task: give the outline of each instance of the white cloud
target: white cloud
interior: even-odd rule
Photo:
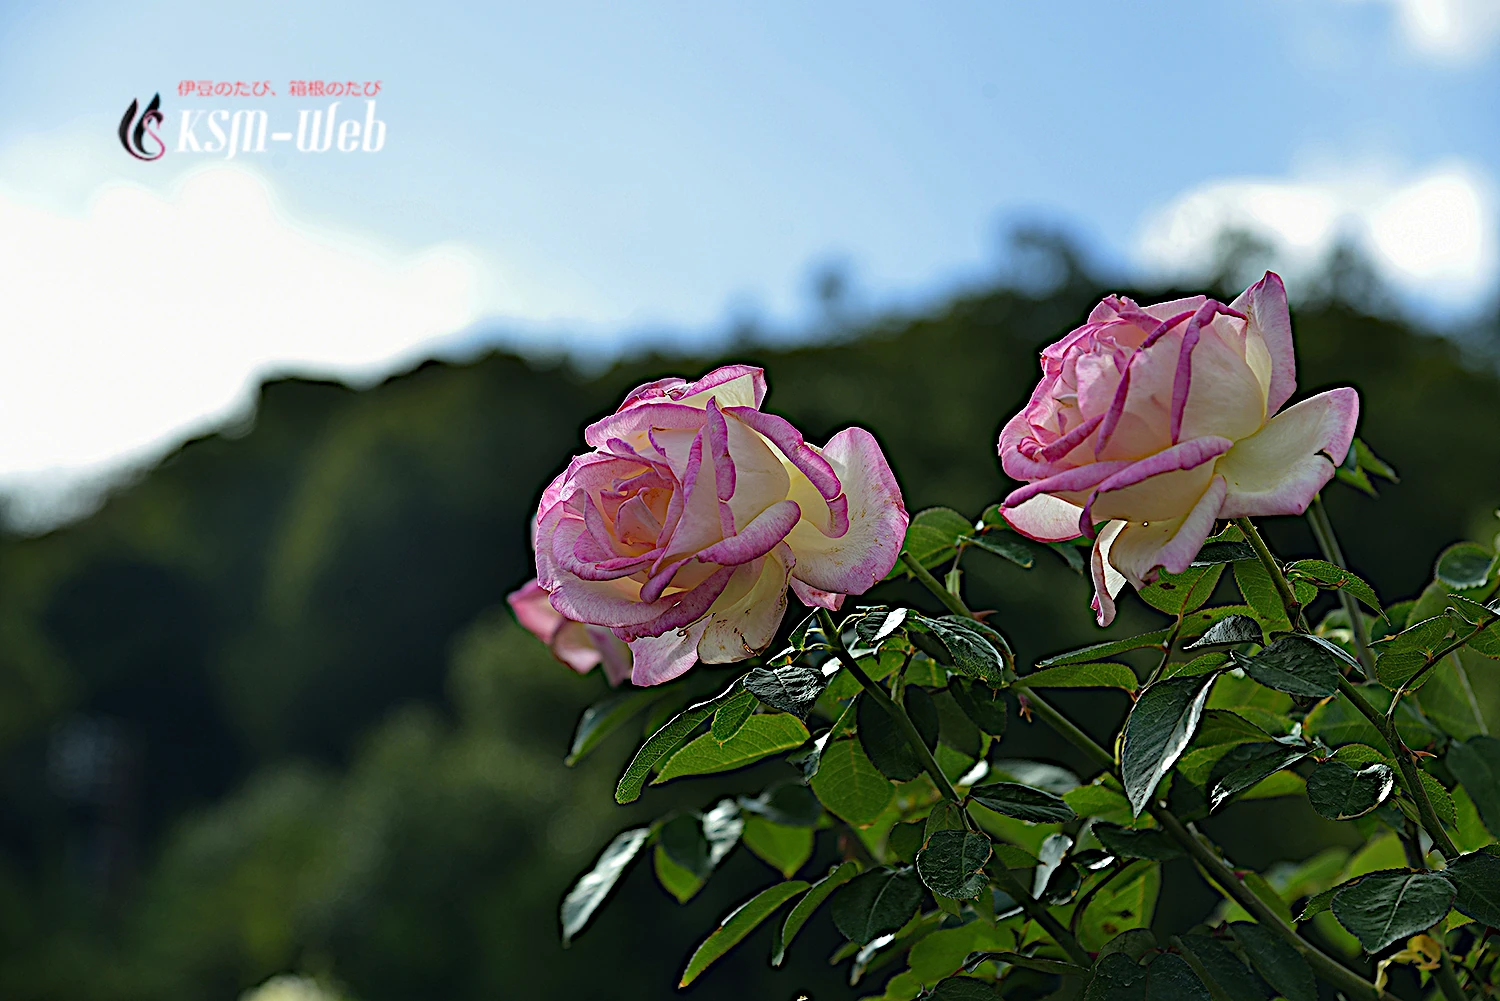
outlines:
[[[291,371],[360,380],[377,378],[475,321],[482,303],[483,271],[474,254],[460,246],[437,246],[406,255],[298,225],[279,214],[271,191],[259,176],[244,169],[220,167],[186,175],[164,192],[119,182],[98,188],[86,211],[76,213],[0,188],[0,285],[5,305],[0,327],[0,488],[24,494],[23,519],[47,520],[43,498],[54,502],[69,489],[131,462],[148,459],[246,407],[257,381],[269,374]]]
[[[1271,245],[1275,262],[1293,277],[1310,275],[1339,241],[1351,243],[1368,257],[1381,277],[1418,305],[1442,305],[1444,313],[1462,312],[1483,304],[1495,289],[1500,256],[1497,252],[1497,217],[1492,185],[1475,166],[1451,161],[1414,176],[1398,177],[1373,166],[1339,173],[1315,173],[1289,179],[1223,179],[1192,188],[1146,218],[1136,246],[1140,260],[1153,274],[1200,278],[1213,267],[1217,242],[1222,233],[1241,230]]]
[[[1392,6],[1398,28],[1406,41],[1421,54],[1442,61],[1468,62],[1484,57],[1500,40],[1500,0],[1383,0]]]

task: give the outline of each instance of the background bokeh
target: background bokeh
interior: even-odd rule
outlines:
[[[638,866],[596,923],[566,952],[558,944],[555,909],[568,884],[618,829],[678,806],[707,807],[722,779],[653,788],[633,807],[615,807],[609,791],[638,731],[620,734],[573,771],[560,762],[579,710],[606,691],[601,677],[575,677],[510,621],[502,596],[531,573],[525,527],[540,487],[578,445],[580,428],[638,382],[670,371],[693,377],[718,358],[647,356],[589,375],[496,352],[463,364],[427,363],[361,392],[330,382],[286,378],[261,386],[254,422],[190,441],[83,520],[43,535],[0,540],[0,996],[11,999],[229,998],[279,972],[321,976],[355,998],[666,997],[697,937],[771,873],[741,849],[702,894],[681,908]],[[1032,232],[1018,239],[1035,266],[1029,288],[985,287],[923,311],[825,331],[817,344],[785,349],[744,338],[721,354],[768,368],[771,410],[788,415],[816,442],[849,423],[871,427],[885,444],[913,510],[940,502],[974,514],[1008,490],[992,449],[997,429],[1031,388],[1037,348],[1082,319],[1103,288],[1064,239]],[[1387,312],[1368,271],[1346,256],[1329,263],[1295,311],[1302,393],[1352,382],[1364,396],[1361,433],[1402,475],[1378,500],[1331,487],[1328,500],[1353,564],[1388,599],[1420,589],[1440,546],[1500,532],[1500,335],[1491,319],[1463,339],[1436,335]],[[974,559],[968,569],[974,603],[993,609],[1024,661],[1094,637],[1085,582],[1058,564],[1029,572]],[[824,915],[793,951],[790,970],[770,971],[764,930],[686,992],[700,998],[843,998],[870,992],[824,961],[836,942]],[[1247,865],[1300,857],[1332,828],[1290,799],[1228,807],[1211,829]],[[1190,873],[1169,867],[1158,924],[1181,928],[1205,917],[1215,902]],[[996,753],[1080,765],[1059,741],[1018,724]],[[1098,733],[1119,720],[1126,703],[1117,692],[1065,700]],[[1222,255],[1220,280],[1232,286],[1255,268],[1254,252],[1239,244]],[[1312,549],[1300,522],[1281,518],[1267,528],[1287,554]],[[1152,614],[1132,600],[1114,631],[1137,631]],[[784,764],[731,780],[756,789]],[[927,600],[888,583],[887,596]],[[836,850],[821,840],[813,867]]]

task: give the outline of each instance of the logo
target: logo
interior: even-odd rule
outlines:
[[[144,161],[157,160],[165,154],[165,144],[154,128],[165,120],[160,108],[160,96],[157,92],[137,122],[138,101],[133,99],[120,122],[118,134],[121,143],[131,156]],[[147,138],[155,143],[154,151],[147,146]]]

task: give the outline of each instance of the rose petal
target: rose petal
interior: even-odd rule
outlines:
[[[1218,463],[1217,469],[1227,480],[1229,488],[1221,517],[1297,514],[1304,512],[1314,496],[1333,476],[1335,465],[1345,458],[1358,420],[1359,402],[1356,390],[1342,387],[1312,397],[1277,415],[1259,432],[1238,442]]]
[[[1142,588],[1155,578],[1158,568],[1177,573],[1186,570],[1211,532],[1227,489],[1223,476],[1215,476],[1192,509],[1183,517],[1146,524],[1130,522],[1118,533],[1109,548],[1109,563],[1135,587]]]
[[[790,485],[789,471],[780,454],[758,433],[733,414],[726,414],[727,450],[735,469],[735,483],[733,492],[728,501],[735,525],[742,526],[748,525],[771,505],[788,497]]]
[[[638,638],[630,641],[629,647],[633,661],[631,680],[637,686],[654,686],[673,679],[688,671],[698,660],[697,644],[709,625],[706,617],[683,628],[670,631],[659,636]]]
[[[1231,307],[1246,315],[1251,336],[1260,339],[1269,355],[1270,377],[1267,404],[1267,413],[1276,413],[1296,389],[1296,370],[1292,331],[1285,288],[1280,275],[1268,271],[1262,278],[1233,301]]]
[[[783,618],[787,605],[786,594],[791,560],[789,552],[781,545],[776,553],[736,569],[736,576],[750,581],[750,586],[737,600],[729,604],[720,601],[708,617],[708,625],[698,645],[699,659],[705,663],[729,663],[741,661],[762,651],[770,644]]]
[[[684,405],[705,407],[709,399],[715,399],[721,408],[734,407],[760,407],[768,390],[763,369],[748,365],[737,364],[719,367],[696,381],[673,391],[675,398]]]
[[[1114,619],[1116,612],[1115,600],[1126,582],[1124,577],[1109,561],[1109,555],[1114,541],[1126,524],[1124,521],[1111,521],[1099,530],[1091,554],[1091,576],[1095,591],[1092,607],[1097,612],[1097,622],[1101,627],[1108,626]]]
[[[861,428],[850,428],[836,434],[821,451],[836,473],[847,501],[848,531],[832,539],[806,520],[799,521],[786,539],[796,559],[795,576],[816,589],[843,594],[862,594],[885,576],[895,564],[904,542],[908,519],[899,486],[875,437]]]
[[[1076,538],[1080,535],[1079,522],[1083,507],[1049,494],[1038,494],[1015,506],[1002,509],[1002,514],[1008,524],[1017,532],[1036,541],[1045,542],[1064,541]]]
[[[507,596],[507,601],[520,624],[544,643],[550,643],[554,635],[566,620],[552,607],[549,592],[534,579]]]
[[[818,607],[836,611],[840,609],[845,600],[846,595],[824,591],[811,587],[794,576],[789,579],[790,589],[803,604],[809,607]]]
[[[764,556],[783,541],[802,516],[800,508],[794,501],[784,500],[770,506],[735,535],[700,551],[696,558],[701,562],[730,566],[744,564]]]
[[[1120,519],[1136,522],[1155,522],[1179,517],[1191,510],[1203,493],[1213,472],[1213,461],[1228,452],[1235,444],[1227,438],[1205,437],[1172,446],[1131,465],[1102,481],[1085,507],[1086,515],[1093,524]]]

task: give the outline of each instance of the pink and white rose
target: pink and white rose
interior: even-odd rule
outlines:
[[[507,600],[520,624],[547,645],[556,659],[583,675],[601,665],[610,684],[615,687],[631,677],[632,659],[628,645],[614,635],[608,628],[569,620],[553,608],[548,591],[534,579],[508,595]]]
[[[789,422],[760,410],[767,389],[762,369],[736,364],[714,370],[695,382],[669,377],[635,388],[615,413],[587,427],[583,438],[594,451],[575,457],[543,493],[533,531],[538,580],[556,611],[574,621],[608,627],[631,647],[634,683],[651,686],[680,675],[698,662],[725,663],[747,659],[770,644],[785,612],[788,587],[807,605],[838,608],[846,595],[863,593],[887,574],[900,554],[908,519],[898,484],[874,436],[860,428],[845,429],[820,448],[809,445]]]
[[[1143,307],[1125,297],[1109,296],[1094,308],[1087,322],[1041,352],[1043,377],[1025,408],[1005,425],[998,444],[1005,473],[1027,483],[1004,499],[1004,517],[1018,531],[1041,542],[1093,537],[1094,604],[1101,626],[1113,621],[1116,597],[1127,580],[1139,589],[1163,571],[1183,572],[1220,518],[1302,513],[1347,454],[1360,407],[1355,389],[1333,389],[1281,410],[1296,390],[1293,339],[1284,286],[1277,274],[1269,273],[1228,305],[1199,296]]]

